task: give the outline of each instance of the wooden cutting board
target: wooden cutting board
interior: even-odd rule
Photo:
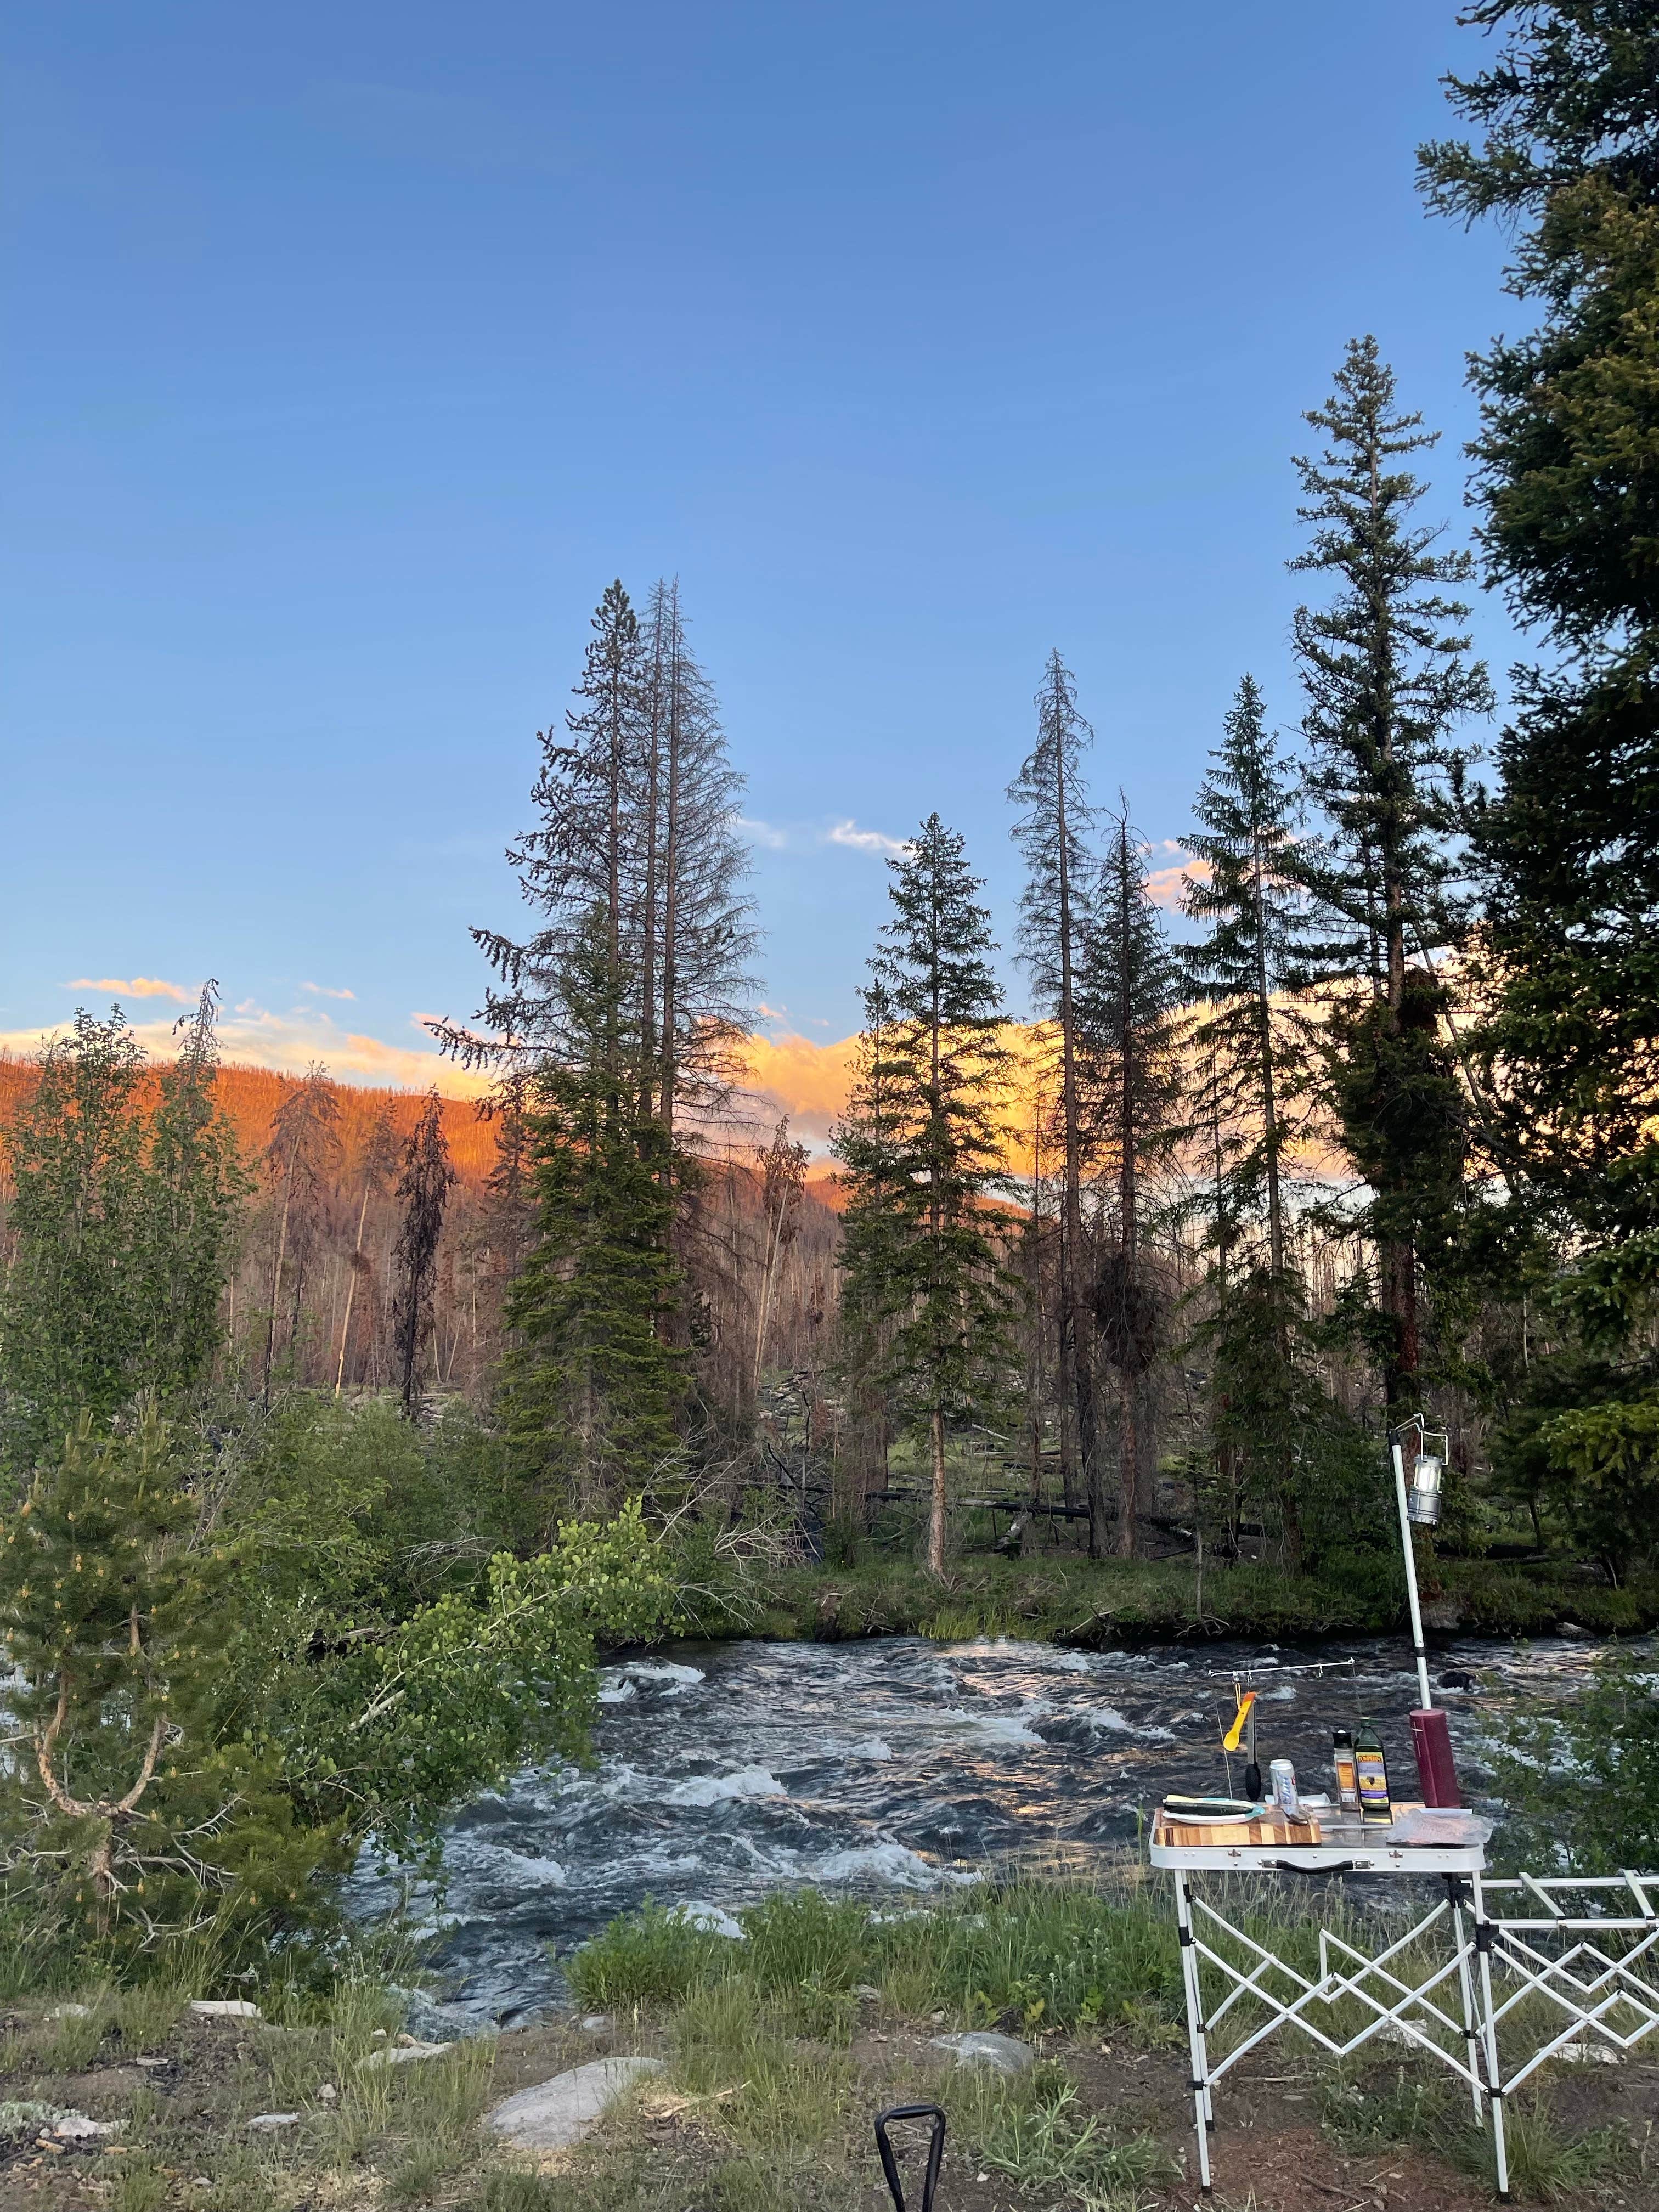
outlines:
[[[1322,1842],[1319,1823],[1312,1818],[1302,1823],[1289,1823],[1269,1817],[1236,1821],[1195,1823],[1178,1821],[1160,1814],[1155,1830],[1155,1840],[1161,1844],[1185,1847],[1251,1845],[1261,1846],[1306,1846]]]

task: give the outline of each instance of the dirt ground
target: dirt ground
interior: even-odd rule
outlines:
[[[95,2058],[79,2072],[33,2075],[15,2063],[0,2090],[5,2099],[34,2098],[124,2124],[122,2136],[55,2144],[25,2125],[0,2147],[0,2212],[169,2212],[187,2205],[204,2212],[348,2212],[348,2207],[475,2206],[491,2155],[477,2136],[423,2197],[400,2191],[387,2179],[421,2136],[439,2062],[401,2068],[383,2101],[375,2127],[361,2126],[349,2142],[338,2133],[344,2106],[322,2101],[319,2081],[295,2129],[266,2136],[249,2133],[248,2118],[264,2108],[285,2030],[184,2015],[154,2051]],[[1353,2144],[1322,2126],[1322,2085],[1311,2065],[1272,2043],[1217,2090],[1213,2207],[1241,2212],[1474,2212],[1492,2203],[1492,2181],[1437,2156],[1431,2141]],[[1141,2192],[1146,2212],[1198,2212],[1185,2050],[1147,2051],[1108,2037],[1086,2040],[1053,2036],[1041,2046],[1078,2084],[1079,2106],[1123,2134],[1150,2134],[1165,2147],[1184,2178]],[[1655,2062],[1554,2069],[1548,2090],[1553,2125],[1566,2136],[1616,2124],[1633,2147],[1617,2170],[1553,2200],[1623,2212],[1659,2212],[1659,2159],[1645,2155],[1659,2111],[1659,2052]],[[712,2170],[719,2147],[699,2100],[662,2092],[606,2123],[604,2138],[657,2179],[647,2201],[657,2206],[665,2176],[685,2177],[672,2212],[725,2212],[726,2198],[699,2197],[699,2176]],[[564,2021],[504,2033],[477,2087],[480,2107],[593,2057],[653,2048],[647,2024],[590,2035]],[[860,2100],[871,2112],[923,2087],[941,2063],[927,2044],[936,2025],[861,2027],[850,2050]],[[977,2172],[969,2148],[958,2141],[949,2147],[936,2212],[1048,2212],[1067,2201],[1054,2191],[1025,2193],[1006,2177]],[[866,2212],[890,2208],[863,2123],[850,2144]],[[581,2169],[567,2162],[559,2206],[584,2206]],[[0,2019],[0,2033],[40,2033],[40,2020]],[[593,2202],[626,2205],[628,2196],[598,2191]],[[1397,2069],[1383,2064],[1374,2077],[1391,2081]]]

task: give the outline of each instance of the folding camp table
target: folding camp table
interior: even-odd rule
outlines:
[[[1151,1863],[1173,1873],[1188,2033],[1200,2187],[1211,2188],[1208,2133],[1214,2126],[1213,2086],[1270,2034],[1295,2027],[1335,2057],[1347,2057],[1386,2031],[1432,2054],[1468,2085],[1477,2120],[1481,2120],[1488,2081],[1498,2078],[1490,2006],[1478,2010],[1474,1984],[1477,1949],[1470,1909],[1480,1917],[1478,1884],[1485,1866],[1484,1844],[1417,1845],[1392,1842],[1387,1828],[1318,1843],[1175,1843],[1160,1825],[1151,1839]],[[1313,1981],[1245,1931],[1192,1881],[1197,1873],[1259,1878],[1281,1873],[1431,1878],[1443,1884],[1443,1894],[1370,1954],[1334,1929],[1320,1929],[1318,1978]],[[1265,2007],[1268,2016],[1218,2061],[1211,2056],[1210,2039],[1218,2024],[1247,1996]],[[1352,2034],[1340,2041],[1319,2016],[1344,1998],[1354,1998],[1369,2015]],[[1206,1963],[1220,1978],[1218,1999],[1206,2013],[1201,1969]],[[1500,2194],[1508,2187],[1501,2130],[1496,2130]],[[1215,1947],[1224,1936],[1241,1948],[1243,1962]],[[1410,1955],[1427,1938],[1431,1947],[1426,1961]],[[1229,1896],[1228,1908],[1243,1918],[1242,1907]]]

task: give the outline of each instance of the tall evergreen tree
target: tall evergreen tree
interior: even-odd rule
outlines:
[[[642,1105],[672,1133],[683,1107],[706,1121],[726,1104],[737,1073],[739,1048],[752,1023],[750,966],[758,941],[752,902],[743,888],[750,863],[736,824],[745,783],[731,762],[712,684],[690,648],[677,581],[654,586],[646,633],[648,662],[644,771],[639,817],[643,858],[641,925],[635,957],[640,975]]]
[[[676,1276],[665,1244],[673,1198],[659,1173],[667,1138],[659,1121],[641,1121],[635,1082],[638,988],[631,970],[612,966],[608,916],[596,904],[586,935],[561,962],[559,1025],[544,1024],[544,1054],[532,1082],[529,1125],[536,1243],[507,1299],[507,1317],[520,1340],[507,1355],[508,1425],[550,1497],[550,1517],[573,1501],[587,1509],[612,1505],[650,1480],[675,1450],[674,1410],[681,1394],[678,1358],[664,1341],[664,1318],[676,1294]]]
[[[994,948],[961,838],[933,813],[903,855],[890,862],[892,915],[883,929],[866,1012],[879,1018],[880,1058],[868,1057],[851,1114],[837,1133],[836,1151],[847,1170],[853,1242],[844,1257],[854,1310],[883,1315],[891,1324],[882,1370],[899,1422],[928,1436],[933,1471],[927,1563],[936,1575],[945,1571],[947,1427],[1006,1395],[1016,1279],[1006,1267],[990,1204],[1006,1184],[1000,1115],[1007,1074],[1001,996],[989,959]]]
[[[1224,722],[1224,741],[1200,786],[1194,808],[1201,826],[1185,841],[1201,867],[1188,877],[1182,906],[1205,933],[1182,952],[1186,990],[1204,1006],[1191,1032],[1195,1060],[1204,1070],[1200,1097],[1211,1228],[1210,1305],[1204,1331],[1214,1358],[1210,1419],[1232,1518],[1243,1490],[1277,1503],[1291,1561],[1300,1560],[1300,1527],[1293,1475],[1306,1411],[1291,1381],[1305,1291],[1286,1250],[1285,1151],[1293,1113],[1310,1086],[1316,1026],[1292,994],[1306,963],[1306,899],[1295,878],[1297,842],[1293,785],[1267,726],[1260,687],[1246,674]]]
[[[1109,1166],[1115,1202],[1112,1237],[1101,1257],[1094,1286],[1096,1323],[1103,1355],[1119,1377],[1119,1498],[1116,1547],[1121,1556],[1140,1555],[1140,1520],[1150,1508],[1152,1431],[1146,1400],[1148,1382],[1160,1346],[1163,1316],[1157,1278],[1144,1246],[1148,1180],[1176,1141],[1181,1079],[1176,973],[1159,917],[1149,896],[1144,843],[1131,828],[1125,800],[1109,836],[1093,908],[1079,996],[1088,1051],[1085,1063],[1085,1097],[1101,1155]],[[1089,1497],[1091,1556],[1106,1553],[1106,1515],[1103,1471]]]
[[[1204,932],[1181,956],[1185,988],[1206,1010],[1195,1023],[1192,1041],[1200,1056],[1212,1057],[1218,1121],[1225,1158],[1225,1212],[1236,1227],[1259,1221],[1266,1238],[1266,1266],[1275,1279],[1286,1272],[1285,1169],[1288,1108],[1306,1091],[1316,1026],[1292,996],[1307,965],[1306,899],[1296,878],[1295,788],[1265,723],[1264,702],[1255,679],[1246,674],[1224,721],[1224,740],[1200,785],[1194,806],[1200,826],[1185,841],[1200,867],[1189,875],[1182,898],[1183,910]]]
[[[488,993],[482,1017],[489,1035],[482,1049],[465,1031],[444,1037],[465,1058],[489,1059],[504,1040],[534,1056],[550,1024],[556,1031],[562,1014],[559,978],[562,961],[585,943],[595,910],[603,915],[609,959],[617,967],[629,945],[629,923],[636,913],[640,842],[630,815],[639,784],[645,732],[646,667],[637,615],[620,580],[608,586],[592,617],[584,666],[562,735],[538,732],[543,763],[532,793],[538,821],[507,849],[527,902],[543,915],[543,927],[524,943],[487,927],[471,931],[501,982]]]
[[[902,1231],[900,1217],[902,1097],[890,1047],[896,1015],[892,997],[878,970],[873,969],[861,994],[863,1014],[848,1104],[832,1131],[832,1148],[843,1170],[837,1178],[843,1202],[836,1261],[842,1279],[839,1307],[839,1363],[847,1389],[856,1441],[875,1440],[866,1474],[874,1472],[876,1460],[884,1490],[892,1425],[890,1404],[883,1378],[892,1327]]]
[[[1083,1227],[1082,1189],[1088,1163],[1079,1075],[1078,981],[1095,873],[1087,842],[1095,819],[1082,773],[1083,756],[1094,734],[1077,708],[1075,683],[1057,650],[1051,653],[1036,701],[1038,738],[1007,794],[1023,811],[1012,832],[1026,861],[1026,881],[1021,895],[1018,948],[1058,1069],[1056,1135],[1060,1169],[1058,1255],[1060,1363],[1074,1414],[1084,1487],[1090,1496],[1098,1488],[1097,1422],[1092,1361],[1093,1334]]]
[[[1549,1218],[1581,1256],[1559,1310],[1573,1352],[1532,1370],[1523,1464],[1543,1474],[1608,1552],[1650,1544],[1659,1478],[1659,1364],[1650,1350],[1659,1299],[1659,790],[1654,735],[1659,717],[1659,15],[1650,0],[1479,0],[1460,20],[1509,37],[1486,70],[1447,80],[1452,104],[1481,136],[1423,148],[1420,173],[1431,205],[1467,222],[1494,213],[1516,236],[1508,288],[1537,310],[1531,328],[1473,360],[1483,415],[1474,483],[1486,571],[1543,651],[1540,665],[1516,672],[1514,713],[1497,749],[1502,783],[1475,830],[1486,912],[1478,966],[1489,1013],[1474,1042],[1487,1115],[1529,1219]]]
[[[750,1026],[748,969],[757,942],[751,903],[743,888],[749,857],[735,825],[744,781],[732,766],[711,684],[689,647],[677,585],[656,586],[643,629],[623,585],[612,583],[595,613],[583,672],[562,735],[539,734],[543,763],[532,793],[538,819],[507,854],[541,926],[523,942],[495,929],[472,931],[500,981],[486,993],[482,1034],[447,1022],[432,1025],[444,1046],[469,1065],[534,1064],[566,1020],[562,974],[569,957],[583,961],[594,911],[604,915],[610,959],[633,976],[635,1000],[610,1048],[615,1060],[629,1040],[628,1073],[643,1119],[659,1118],[672,1134],[683,1106],[706,1119],[731,1093],[737,1045]]]
[[[1518,621],[1551,649],[1548,665],[1517,672],[1516,715],[1498,744],[1501,788],[1479,824],[1488,975],[1498,1016],[1483,1041],[1508,1148],[1532,1184],[1593,1237],[1659,1227],[1659,1094],[1651,1044],[1659,1030],[1659,971],[1646,948],[1659,915],[1659,803],[1653,740],[1659,696],[1659,19],[1643,0],[1484,0],[1461,20],[1513,33],[1492,69],[1448,82],[1454,106],[1484,131],[1484,143],[1430,144],[1419,157],[1431,204],[1468,222],[1493,212],[1519,233],[1509,289],[1540,308],[1535,328],[1474,358],[1471,376],[1484,405],[1474,489],[1485,513],[1479,543]]]
[[[1400,462],[1437,441],[1418,415],[1399,411],[1393,374],[1370,337],[1350,342],[1330,399],[1305,418],[1327,439],[1320,457],[1297,460],[1312,540],[1291,568],[1331,578],[1334,594],[1325,606],[1297,609],[1293,632],[1306,696],[1307,791],[1326,820],[1323,842],[1300,848],[1299,872],[1314,900],[1317,928],[1306,975],[1332,986],[1333,1098],[1350,1149],[1372,1194],[1360,1226],[1377,1249],[1384,1391],[1390,1409],[1410,1410],[1420,1396],[1419,1251],[1448,1234],[1448,1208],[1462,1182],[1457,1075],[1440,1033],[1447,998],[1432,962],[1465,938],[1468,899],[1458,876],[1468,752],[1453,740],[1459,722],[1491,708],[1490,687],[1460,628],[1468,610],[1443,590],[1470,577],[1468,556],[1434,550],[1437,532],[1411,520],[1427,486]]]
[[[456,1179],[442,1126],[441,1103],[435,1087],[430,1091],[404,1149],[397,1194],[404,1207],[393,1255],[398,1282],[392,1303],[392,1331],[404,1415],[413,1420],[421,1404],[424,1355],[432,1334],[435,1267],[449,1192]]]

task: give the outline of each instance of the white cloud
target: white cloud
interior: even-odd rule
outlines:
[[[68,990],[88,990],[130,999],[163,998],[179,1003],[189,1003],[196,994],[176,984],[163,979],[137,975],[126,979],[110,977],[74,979],[61,987]]]
[[[313,981],[303,981],[301,987],[303,991],[327,998],[341,1000],[355,1000],[355,992],[348,988],[333,988],[323,986]]]
[[[765,1018],[775,1020],[786,1018],[788,1010],[782,1008],[773,1008],[763,1001],[759,1005],[757,1010],[760,1016]]]
[[[898,857],[910,849],[908,842],[893,838],[878,830],[859,828],[851,817],[830,827],[824,836],[824,842],[875,855]]]
[[[758,819],[737,816],[734,819],[735,827],[749,837],[751,842],[772,849],[785,849],[789,843],[787,831]]]

